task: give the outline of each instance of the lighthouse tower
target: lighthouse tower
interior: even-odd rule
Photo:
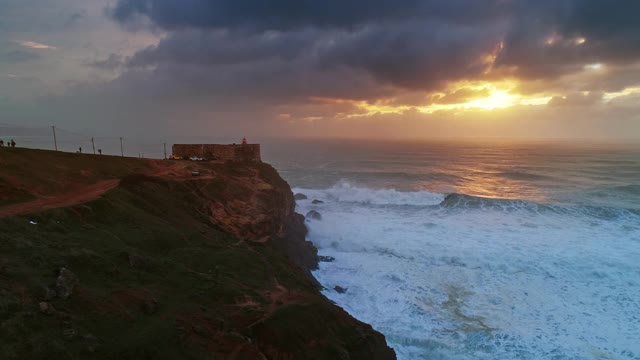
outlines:
[[[242,141],[242,145],[247,145],[247,141],[246,137],[243,137]]]

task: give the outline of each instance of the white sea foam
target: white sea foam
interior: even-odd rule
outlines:
[[[314,208],[323,215],[322,221],[308,221],[309,237],[320,249],[320,254],[335,257],[335,262],[323,263],[315,275],[326,288],[325,294],[356,317],[371,324],[385,335],[402,359],[640,359],[640,215],[633,212],[614,217],[595,216],[591,211],[531,211],[528,206],[437,206],[446,196],[427,192],[406,193],[393,190],[372,190],[343,182],[326,190],[295,189],[308,195],[310,199],[297,203],[301,214]],[[348,289],[344,295],[331,290],[337,285]],[[312,199],[322,200],[325,204],[313,205]]]
[[[404,205],[419,206],[436,205],[442,202],[445,197],[443,194],[427,192],[403,192],[392,189],[371,189],[355,186],[346,181],[341,181],[332,187],[326,190],[296,189],[296,192],[303,191],[309,198],[309,200],[321,197],[325,199],[340,203],[351,203],[381,205]]]

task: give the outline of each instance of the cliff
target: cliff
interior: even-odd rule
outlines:
[[[295,213],[295,204],[289,185],[267,164],[164,162],[64,154],[15,149],[1,154],[0,190],[6,195],[0,205],[0,313],[0,359],[395,359],[383,336],[364,323],[359,322],[321,295],[308,270],[318,265],[315,247],[305,240],[304,218]],[[70,201],[89,198],[78,189],[104,189],[88,202]],[[43,202],[50,210],[35,214],[26,211]],[[61,185],[69,180],[76,184],[75,191]],[[191,177],[191,170],[200,170],[201,177]],[[20,180],[25,173],[31,178]]]

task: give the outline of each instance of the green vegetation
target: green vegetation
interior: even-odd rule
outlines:
[[[301,271],[292,271],[291,266],[283,257],[264,245],[249,245],[204,223],[201,202],[192,194],[195,183],[181,183],[147,178],[127,182],[101,199],[85,205],[45,212],[38,215],[0,219],[0,321],[0,359],[83,359],[90,355],[93,359],[188,358],[212,358],[203,352],[208,346],[198,346],[198,342],[227,344],[218,350],[222,353],[233,350],[226,347],[244,345],[251,334],[246,325],[262,319],[270,302],[263,294],[275,287],[274,278],[284,287],[312,291],[312,287]],[[43,301],[44,287],[54,285],[58,270],[67,267],[79,277],[80,285],[68,300],[55,299],[50,302],[58,313],[49,316],[38,312],[38,302]],[[72,340],[65,339],[64,330],[74,329],[78,335]],[[255,302],[255,306],[237,306],[248,301]],[[157,306],[157,310],[145,308]]]
[[[35,197],[23,188],[13,186],[3,178],[0,175],[0,206],[8,205],[15,203],[23,202],[35,199]]]
[[[0,206],[26,201],[34,198],[33,194],[49,195],[73,190],[74,186],[92,184],[102,180],[121,178],[129,174],[148,170],[153,167],[149,161],[132,158],[123,158],[112,156],[90,155],[17,148],[5,148],[0,149]]]
[[[29,200],[33,194],[61,194],[69,184],[89,184],[108,179],[120,179],[120,185],[91,202],[30,215],[0,218],[0,360],[25,359],[265,359],[389,359],[394,357],[381,335],[354,319],[320,295],[305,271],[286,258],[288,240],[279,238],[278,250],[273,244],[274,240],[263,242],[242,241],[217,225],[232,219],[249,228],[247,234],[274,234],[293,216],[290,212],[293,201],[290,189],[273,168],[265,164],[202,164],[209,177],[194,179],[188,176],[164,178],[130,174],[140,171],[151,173],[167,168],[162,161],[113,158],[18,149],[12,149],[0,158],[4,170],[0,188],[40,190],[15,194],[13,202]],[[63,267],[77,277],[78,283],[68,298],[63,298],[56,283]],[[169,170],[189,171],[190,164],[174,164]],[[241,222],[254,216],[262,218],[260,222]],[[304,242],[304,234],[299,234],[295,241]]]

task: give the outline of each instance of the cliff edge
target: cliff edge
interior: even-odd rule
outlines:
[[[395,359],[382,334],[352,317],[321,295],[309,272],[317,266],[317,251],[305,238],[304,218],[295,212],[295,203],[289,186],[268,164],[202,163],[124,159],[17,149],[11,149],[0,156],[3,172],[0,176],[0,343],[0,359]],[[200,176],[192,177],[192,171],[198,171]]]

